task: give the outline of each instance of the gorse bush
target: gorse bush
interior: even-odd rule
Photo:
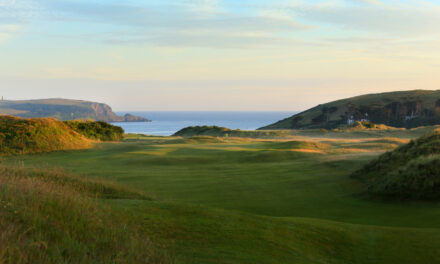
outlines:
[[[74,131],[67,125],[60,121],[50,118],[23,119],[10,116],[0,116],[0,155],[20,154],[72,149],[81,149],[91,147],[92,142],[80,134]]]
[[[105,122],[101,121],[64,121],[65,125],[66,124],[78,133],[82,134],[88,138],[96,140],[107,141],[119,141],[123,139],[124,131],[121,127],[115,126]]]
[[[82,181],[78,178],[55,170],[48,171],[28,170],[6,167],[0,167],[0,263],[164,263],[166,258],[156,252],[141,225],[131,222],[129,218],[113,211],[96,198],[106,198],[108,193],[113,193],[113,197],[130,198],[137,197],[142,199],[146,197],[136,192],[132,193],[128,190],[124,190],[109,186],[102,182]]]
[[[436,132],[422,137],[398,148],[393,151],[385,153],[362,168],[354,173],[352,176],[365,182],[370,193],[375,195],[392,197],[402,199],[440,199],[440,133]]]
[[[217,136],[221,137],[227,135],[225,134],[229,134],[232,130],[228,128],[215,126],[190,126],[192,127],[187,127],[180,130],[173,135],[176,136],[193,136],[202,135]]]
[[[269,131],[247,130],[243,130],[235,129],[233,130],[225,127],[211,126],[192,126],[181,129],[172,136],[190,137],[197,136],[227,137],[236,137],[259,138],[273,138],[289,136],[291,132],[285,131],[280,130],[276,131]]]

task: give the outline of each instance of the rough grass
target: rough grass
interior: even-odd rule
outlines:
[[[385,153],[365,166],[361,169],[355,172],[352,176],[366,182],[369,192],[374,195],[397,198],[398,199],[440,199],[440,133],[436,132],[437,133],[429,134],[400,147],[393,151]]]
[[[29,170],[0,166],[0,173],[0,263],[165,263],[165,258],[157,254],[152,244],[140,226],[134,224],[121,215],[114,212],[97,199],[104,198],[144,199],[147,197],[136,192],[132,193],[122,188],[100,182],[88,180],[82,181],[78,178],[58,171]]]
[[[92,141],[86,138],[82,135],[74,131],[64,123],[51,118],[23,119],[10,116],[0,116],[0,155],[21,154],[30,153],[47,152],[61,150],[82,149],[92,147]]]

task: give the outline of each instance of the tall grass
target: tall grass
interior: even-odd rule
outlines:
[[[440,199],[440,133],[436,132],[423,136],[404,145],[390,152],[385,153],[369,163],[359,170],[352,174],[352,176],[366,182],[369,192],[375,195],[386,196],[401,199]]]
[[[0,166],[0,263],[163,263],[167,262],[166,257],[159,253],[144,231],[142,226],[130,221],[127,217],[113,211],[98,198],[108,198],[110,192],[110,197],[147,199],[144,195],[115,187],[101,182],[81,181],[80,178],[65,174],[57,170],[52,171],[30,170]]]

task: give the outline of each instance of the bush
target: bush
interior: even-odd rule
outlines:
[[[108,123],[101,121],[64,121],[65,125],[66,124],[74,130],[90,139],[105,141],[119,141],[123,139],[124,131],[121,127],[112,125]]]
[[[187,127],[180,130],[173,135],[174,136],[179,136],[188,137],[193,136],[204,135],[222,137],[229,134],[232,130],[228,128],[215,126],[194,126],[190,127]]]

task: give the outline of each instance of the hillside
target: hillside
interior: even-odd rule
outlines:
[[[92,141],[88,139],[83,135],[76,132],[63,122],[50,118],[25,119],[9,116],[0,116],[0,155],[19,154],[30,153],[47,152],[60,150],[81,149],[87,148],[92,146]]]
[[[320,105],[260,129],[299,129],[322,128],[331,129],[336,128],[342,125],[352,124],[358,121],[369,121],[376,124],[383,124],[389,126],[401,128],[412,128],[416,127],[440,124],[440,90],[435,91],[421,90],[414,90],[412,91],[405,91],[363,95],[346,99],[336,101]]]
[[[400,199],[440,199],[440,133],[436,132],[422,137],[398,148],[391,152],[387,152],[355,172],[352,176],[366,183],[370,194],[381,196],[392,197]]]
[[[42,99],[40,100],[24,100],[16,101],[4,100],[0,101],[0,114],[27,118],[50,117],[62,120],[91,119],[89,120],[112,122],[145,122],[150,120],[129,114],[123,116],[119,116],[112,111],[111,107],[105,104],[80,100],[58,99]]]

